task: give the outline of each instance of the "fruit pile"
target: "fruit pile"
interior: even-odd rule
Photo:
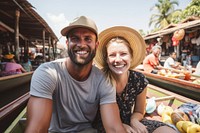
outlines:
[[[177,122],[176,126],[177,128],[180,132],[181,133],[200,133],[200,125],[193,123],[189,121],[181,121]]]
[[[174,110],[169,106],[165,106],[165,105],[161,103],[162,104],[158,105],[157,109],[157,113],[162,117],[162,120],[164,123],[171,124],[175,125],[176,127],[180,132],[181,133],[200,133],[200,125],[199,125],[195,123],[191,122],[187,115],[181,110],[178,109]]]

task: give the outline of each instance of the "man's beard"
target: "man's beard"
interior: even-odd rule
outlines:
[[[76,54],[74,53],[72,49],[68,49],[68,54],[73,63],[76,63],[74,64],[82,66],[87,64],[91,62],[92,61],[96,54],[96,47],[94,51],[93,49],[89,54],[87,58],[82,59],[78,59]]]

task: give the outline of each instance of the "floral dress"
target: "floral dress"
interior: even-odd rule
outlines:
[[[128,83],[123,91],[120,96],[118,95],[116,95],[117,103],[119,107],[121,120],[122,120],[122,123],[129,125],[130,125],[130,120],[132,113],[132,109],[135,103],[136,98],[145,88],[148,84],[148,82],[144,75],[138,72],[137,72],[130,70],[129,79],[128,78]],[[166,124],[161,122],[152,120],[148,120],[144,118],[140,122],[145,125],[149,133],[151,133],[156,129],[161,126],[166,126]],[[96,118],[96,119],[93,125],[98,131],[100,133],[104,133],[105,131],[102,124],[101,119],[99,111]]]

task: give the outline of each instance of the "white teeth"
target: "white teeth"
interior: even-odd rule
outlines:
[[[87,51],[78,51],[75,53],[82,55],[87,53]]]
[[[121,68],[125,66],[123,65],[119,65],[115,66],[117,68]]]

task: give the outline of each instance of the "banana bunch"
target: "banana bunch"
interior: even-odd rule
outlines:
[[[179,133],[200,133],[200,125],[193,123],[190,121],[180,121],[176,123],[176,125],[177,129],[181,132]]]
[[[162,120],[164,123],[173,124],[171,117],[172,111],[173,113],[173,108],[169,106],[165,106],[162,113]]]

